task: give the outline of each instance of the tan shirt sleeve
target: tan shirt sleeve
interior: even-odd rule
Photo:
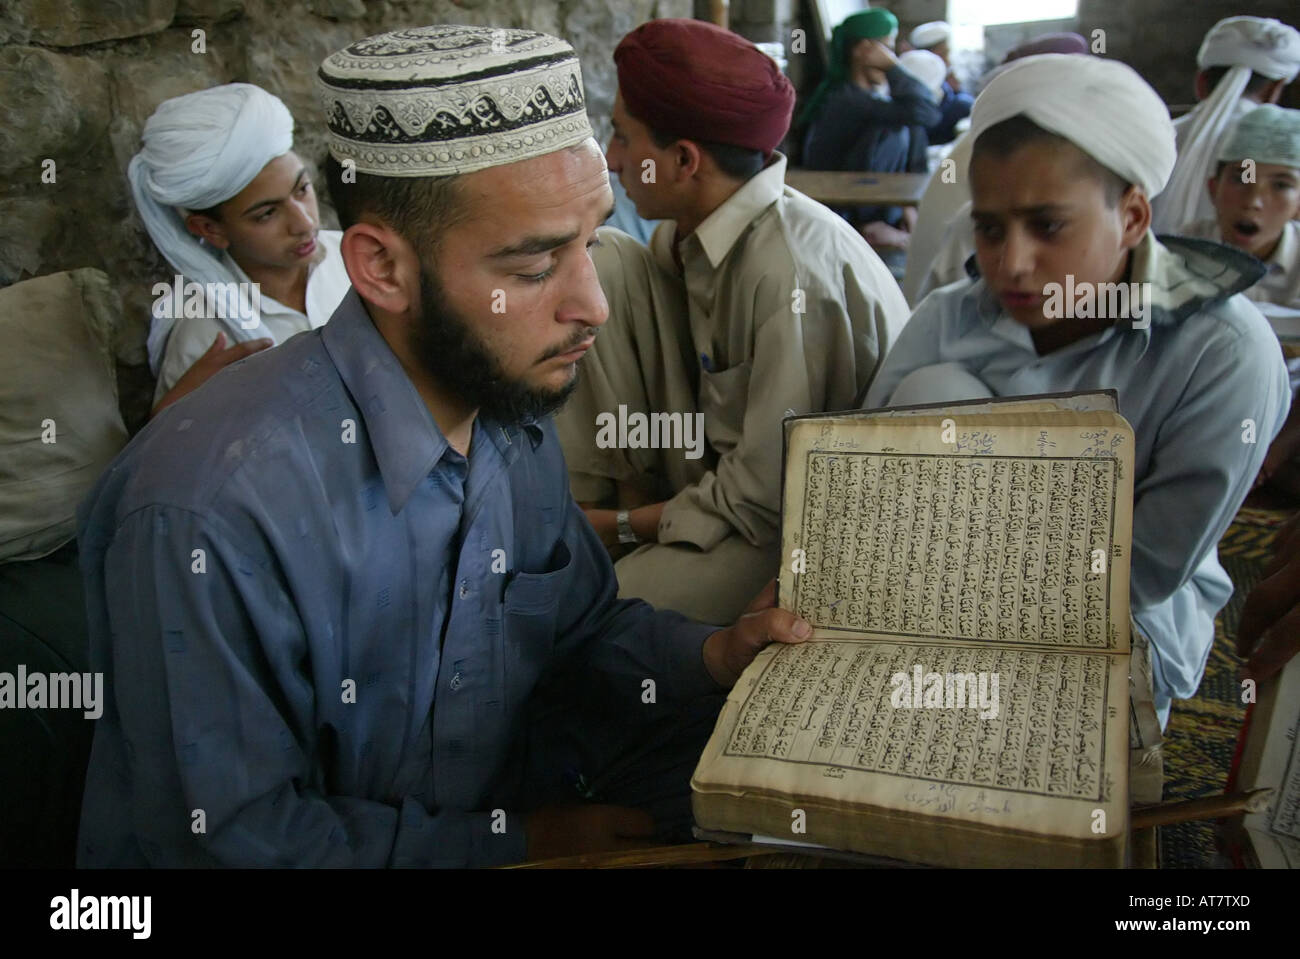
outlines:
[[[777,306],[755,324],[753,355],[748,362],[716,373],[701,373],[700,405],[709,442],[721,453],[716,469],[669,500],[663,511],[659,528],[660,543],[687,542],[709,551],[734,530],[754,545],[766,545],[778,539],[783,447],[782,420],[788,415],[851,407],[859,388],[873,375],[888,344],[889,332],[906,320],[906,304],[892,279],[886,275],[895,296],[883,298],[866,289],[854,290],[853,301],[867,300],[870,322],[858,321],[856,332],[844,305],[845,296],[824,292],[808,302],[804,314],[795,315],[791,296],[773,284],[773,292],[754,299]],[[902,316],[887,315],[891,307]]]

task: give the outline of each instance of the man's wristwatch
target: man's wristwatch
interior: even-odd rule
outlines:
[[[616,524],[618,535],[618,542],[621,544],[636,544],[642,542],[632,528],[630,521],[629,510],[619,510],[616,514]]]

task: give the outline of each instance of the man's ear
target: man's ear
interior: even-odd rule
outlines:
[[[1217,197],[1219,177],[1217,175],[1210,178],[1206,181],[1207,192],[1212,204],[1217,201]]]
[[[1152,215],[1150,203],[1142,189],[1132,185],[1125,192],[1119,202],[1123,226],[1122,243],[1125,249],[1133,249],[1139,244],[1151,225]]]
[[[389,315],[402,316],[413,310],[417,304],[419,287],[419,259],[412,245],[391,228],[375,222],[363,221],[350,226],[343,234],[340,249],[347,274],[361,298]]]
[[[675,173],[679,179],[688,179],[696,175],[700,170],[703,160],[703,150],[696,142],[688,140],[679,140],[675,145]]]
[[[229,240],[221,223],[211,217],[197,213],[191,213],[186,217],[185,222],[186,229],[191,233],[213,247],[223,250],[229,248]]]

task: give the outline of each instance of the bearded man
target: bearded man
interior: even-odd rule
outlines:
[[[542,33],[435,25],[363,39],[328,57],[317,75],[330,133],[329,186],[345,229],[340,248],[353,286],[327,324],[243,361],[161,413],[107,472],[80,512],[94,666],[111,692],[94,740],[77,854],[81,865],[481,866],[681,838],[690,829],[688,778],[730,684],[768,641],[800,641],[811,629],[785,610],[763,609],[722,630],[631,600],[619,601],[608,553],[570,494],[566,468],[549,414],[572,389],[579,361],[609,313],[587,249],[613,206],[605,162],[590,132],[577,60],[568,44]]]

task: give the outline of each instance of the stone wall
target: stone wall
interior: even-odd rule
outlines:
[[[0,6],[0,285],[76,267],[99,267],[112,277],[126,318],[116,345],[124,415],[130,425],[139,425],[147,411],[150,388],[144,348],[152,283],[171,274],[137,218],[124,174],[146,119],[162,99],[237,80],[257,84],[281,97],[296,118],[295,150],[308,161],[324,157],[323,123],[313,90],[315,69],[325,56],[353,39],[406,26],[448,22],[534,29],[560,35],[574,45],[581,59],[592,122],[603,143],[617,82],[611,54],[619,38],[643,21],[660,16],[690,16],[692,0],[8,0]],[[337,225],[322,191],[322,214],[328,226]]]

